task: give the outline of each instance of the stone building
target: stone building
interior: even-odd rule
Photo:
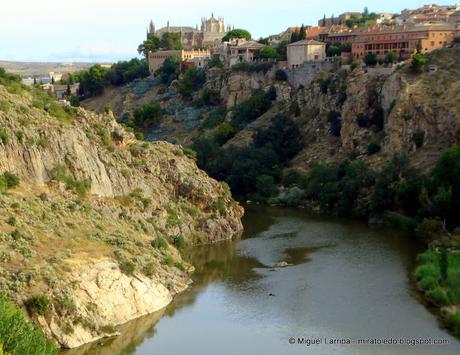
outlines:
[[[326,45],[325,43],[313,40],[304,40],[292,43],[287,46],[287,54],[288,68],[296,68],[300,66],[306,62],[315,62],[324,61],[326,58]]]
[[[180,33],[182,44],[185,50],[202,49],[202,48],[209,49],[214,49],[220,45],[222,39],[230,29],[230,26],[226,27],[225,26],[224,18],[220,17],[216,19],[212,13],[210,19],[204,18],[201,19],[201,27],[199,30],[197,24],[195,28],[186,26],[170,26],[169,20],[166,26],[157,30],[153,21],[151,21],[147,31],[147,39],[154,35],[160,37],[166,33]]]
[[[422,53],[426,53],[439,48],[442,48],[453,42],[456,35],[456,28],[452,25],[442,24],[440,25],[416,25],[410,26],[406,25],[394,26],[377,26],[363,30],[356,31],[356,37],[352,45],[352,55],[354,60],[362,60],[368,53],[372,53],[376,54],[378,58],[382,58],[390,52],[395,52],[402,59],[407,58],[419,48]]]
[[[244,39],[237,39],[223,44],[222,49],[223,56],[222,60],[227,60],[230,66],[240,63],[251,63],[255,61],[257,51],[265,47],[266,46],[254,40],[247,41]]]
[[[149,52],[148,59],[149,70],[152,75],[159,69],[166,59],[166,58],[176,56],[180,59],[181,62],[187,62],[194,63],[200,67],[204,66],[204,63],[211,58],[211,54],[210,50],[203,50],[200,49],[196,50],[175,50],[163,51]]]

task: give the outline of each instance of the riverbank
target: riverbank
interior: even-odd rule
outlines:
[[[431,248],[423,253],[418,255],[417,259],[419,263],[418,267],[414,270],[414,278],[416,279],[418,288],[424,295],[428,302],[440,310],[440,318],[442,325],[458,337],[460,337],[460,252],[457,250],[450,250],[446,247],[440,246]]]

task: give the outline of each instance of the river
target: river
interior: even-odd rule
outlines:
[[[166,309],[126,324],[120,328],[122,335],[98,345],[87,346],[68,353],[109,355],[125,354],[208,355],[343,354],[460,354],[460,341],[439,328],[436,316],[423,305],[409,278],[420,247],[411,237],[395,230],[383,228],[371,228],[359,222],[307,214],[305,210],[247,206],[244,221],[245,231],[242,239],[193,249],[189,254],[191,262],[195,265],[194,284],[190,289],[177,297]],[[384,345],[364,344],[368,339],[434,339],[449,342],[445,345]],[[273,267],[280,261],[286,261],[290,266],[281,268]],[[321,343],[308,346],[308,341]],[[292,337],[296,343],[289,344]]]

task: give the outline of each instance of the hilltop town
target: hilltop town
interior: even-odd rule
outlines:
[[[410,59],[413,53],[418,52],[424,54],[453,44],[456,38],[460,38],[460,6],[448,6],[426,5],[420,8],[412,10],[406,9],[399,14],[383,13],[371,13],[367,8],[362,12],[347,12],[335,17],[319,19],[316,26],[310,25],[288,28],[281,33],[256,40],[243,36],[238,36],[238,32],[230,26],[225,26],[224,18],[203,18],[201,28],[170,26],[169,21],[166,27],[156,30],[152,20],[147,33],[147,39],[172,34],[176,35],[182,46],[181,50],[161,49],[147,52],[150,73],[154,74],[160,67],[168,56],[178,56],[185,65],[204,67],[211,59],[216,57],[230,66],[241,63],[250,63],[266,61],[286,61],[285,68],[291,70],[337,59],[344,66],[355,61],[370,64],[389,64]],[[232,34],[226,40],[222,41],[228,33]],[[278,51],[269,50],[273,48]]]

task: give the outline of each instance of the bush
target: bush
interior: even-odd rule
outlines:
[[[438,283],[434,276],[428,276],[425,278],[421,279],[418,285],[421,288],[424,290],[432,290],[439,285],[438,284]]]
[[[1,127],[0,128],[0,141],[5,145],[7,145],[9,142],[10,141],[9,136],[5,129]]]
[[[418,280],[420,281],[427,278],[431,277],[437,280],[439,278],[440,274],[439,275],[439,270],[436,265],[432,264],[424,264],[417,267],[414,273],[414,277]]]
[[[130,261],[126,260],[124,260],[119,263],[119,265],[120,271],[125,274],[129,276],[133,275],[134,272],[136,268],[134,263]]]
[[[377,60],[377,55],[374,53],[367,53],[364,58],[364,61],[367,66],[374,66],[376,65],[378,61]]]
[[[22,311],[15,306],[3,293],[0,293],[0,344],[3,344],[3,350],[12,355],[18,354],[19,355],[57,355],[57,350],[47,339],[39,328],[26,319]]]
[[[184,237],[181,235],[175,235],[177,236],[173,236],[171,241],[174,246],[178,249],[180,250],[184,249],[186,245]]]
[[[165,59],[165,60],[159,69],[157,73],[158,74],[160,79],[164,84],[169,85],[180,76],[180,58],[176,56],[172,56]]]
[[[288,77],[285,71],[281,69],[278,69],[275,73],[275,79],[281,81],[287,81]]]
[[[420,73],[425,65],[427,61],[423,54],[419,53],[417,53],[412,56],[411,66],[411,70],[415,73]]]
[[[445,321],[447,327],[456,335],[460,335],[460,311],[457,311],[457,312],[449,314],[444,318],[446,318]]]
[[[372,155],[377,153],[381,150],[381,146],[379,142],[374,140],[368,145],[367,150],[368,155]]]
[[[165,250],[168,248],[168,244],[166,240],[163,238],[159,236],[158,235],[151,243],[152,247],[163,250]]]
[[[446,306],[450,303],[448,298],[447,295],[443,289],[439,287],[435,287],[435,288],[427,292],[427,295],[434,304],[438,306]]]
[[[47,296],[43,295],[36,295],[29,298],[25,301],[25,304],[30,311],[38,314],[42,316],[44,316],[46,312],[49,308],[51,304],[50,300]]]

